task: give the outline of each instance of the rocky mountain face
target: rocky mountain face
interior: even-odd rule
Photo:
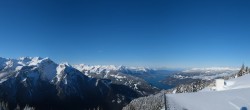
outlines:
[[[26,109],[30,108],[33,109],[33,107],[37,110],[68,110],[72,109],[77,110],[83,109],[118,110],[129,103],[133,99],[153,93],[154,93],[158,90],[152,87],[143,80],[135,77],[118,72],[114,71],[104,72],[104,73],[96,71],[90,72],[91,74],[87,77],[85,71],[80,71],[74,67],[68,64],[58,64],[47,58],[33,57],[35,58],[28,57],[24,57],[19,59],[12,59],[0,58],[0,94],[1,108],[10,109],[10,110],[19,109]],[[27,105],[32,107],[27,107]]]
[[[90,77],[92,73],[100,74],[103,73],[109,73],[111,71],[115,71],[126,74],[136,76],[143,74],[148,74],[153,73],[156,71],[154,70],[149,68],[143,67],[129,67],[123,66],[107,65],[96,65],[92,66],[83,64],[78,64],[80,65],[74,65],[75,68],[82,72],[86,75],[89,76],[90,74]]]
[[[140,78],[135,75],[139,75],[152,73],[153,70],[145,68],[141,68],[135,69],[137,68],[130,68],[123,66],[115,66],[111,65],[107,66],[97,66],[79,65],[75,65],[76,70],[77,69],[86,75],[92,78],[104,79],[108,79],[111,80],[112,84],[124,85],[129,87],[138,92],[141,96],[145,96],[159,92],[159,89],[148,84],[148,82],[147,82],[141,78]]]
[[[67,109],[72,108],[76,109],[81,108],[94,108],[100,106],[101,108],[105,108],[104,104],[106,103],[107,97],[109,97],[111,91],[110,86],[107,82],[102,80],[94,79],[89,78],[76,69],[66,64],[57,64],[47,58],[44,59],[40,58],[23,58],[18,60],[12,59],[6,59],[6,61],[1,63],[2,67],[1,69],[0,92],[0,100],[8,103],[9,109],[14,109],[18,105],[23,108],[27,105],[33,106],[37,109]],[[74,106],[67,106],[72,105]]]

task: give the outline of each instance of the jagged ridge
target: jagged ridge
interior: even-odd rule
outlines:
[[[62,64],[58,64],[54,62],[49,58],[33,57],[23,57],[18,59],[10,59],[0,58],[0,101],[3,101],[3,103],[7,103],[9,108],[13,109],[16,107],[24,108],[27,105],[33,106],[37,109],[52,109],[56,110],[58,109],[63,110],[76,109],[94,109],[92,108],[115,110],[120,109],[128,103],[135,98],[156,92],[154,88],[148,85],[144,80],[120,72],[123,71],[128,71],[125,66],[121,66],[117,71],[105,69],[105,72],[99,71],[94,71],[90,72],[92,77],[84,75],[87,72],[83,71],[79,71],[75,66],[72,66],[66,63]],[[101,79],[105,77],[102,77],[97,75],[104,73],[107,75],[106,79]],[[125,82],[132,82],[128,84]],[[127,78],[120,78],[125,77]]]

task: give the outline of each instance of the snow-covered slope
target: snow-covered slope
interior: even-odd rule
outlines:
[[[245,110],[250,108],[250,98],[249,100],[250,94],[250,75],[248,74],[238,78],[225,81],[225,85],[222,90],[223,91],[215,91],[208,87],[204,89],[199,92],[193,93],[192,93],[170,94],[166,95],[167,99],[167,107],[171,110],[180,110],[184,109],[191,110]]]

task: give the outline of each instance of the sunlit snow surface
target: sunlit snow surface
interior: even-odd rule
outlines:
[[[234,79],[226,81],[226,85],[224,87],[221,91],[214,91],[209,88],[205,88],[205,89],[199,92],[194,93],[190,93],[172,94],[166,95],[168,104],[169,110],[249,110],[250,108],[250,75],[247,75]]]

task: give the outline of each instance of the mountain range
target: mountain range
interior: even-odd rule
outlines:
[[[114,110],[119,109],[128,103],[133,99],[155,93],[160,90],[150,85],[143,79],[130,75],[135,73],[142,74],[150,69],[142,68],[130,68],[123,66],[118,67],[112,66],[98,66],[72,65],[65,63],[57,64],[48,58],[34,57],[21,57],[23,58],[16,59],[0,58],[0,99],[2,102],[7,104],[9,109],[13,109],[17,107],[22,109],[28,105],[40,110],[51,109],[55,110],[84,109],[105,109]]]
[[[133,67],[109,65],[84,65],[86,64],[71,65],[67,63],[56,63],[49,58],[33,57],[23,57],[16,59],[4,58],[0,57],[0,110],[34,110],[32,109],[41,110],[72,110],[70,109],[79,110],[121,110],[122,108],[126,110],[141,110],[142,108],[155,109],[162,108],[162,101],[161,97],[166,89],[168,94],[169,93],[195,92],[205,87],[213,82],[213,79],[218,78],[227,78],[236,77],[244,75],[250,69],[243,67],[242,68],[239,73],[235,75],[239,70],[238,68],[195,68],[182,71],[173,71],[153,69],[142,67]],[[149,103],[152,107],[140,105],[144,103]]]

